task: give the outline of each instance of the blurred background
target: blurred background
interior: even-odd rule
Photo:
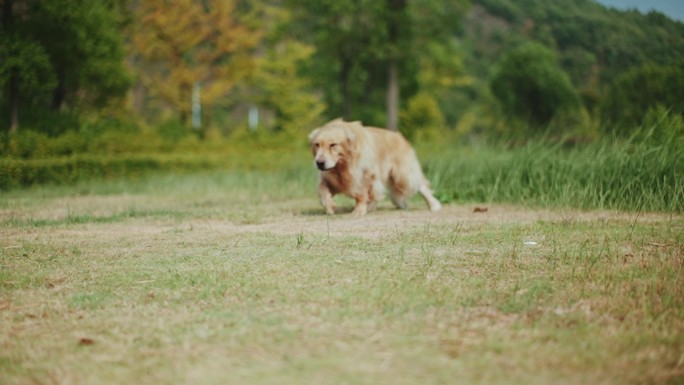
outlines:
[[[497,142],[513,148],[535,140],[579,147],[609,138],[613,141],[643,135],[666,142],[684,135],[684,27],[674,7],[669,10],[675,18],[648,8],[631,9],[629,1],[559,0],[250,0],[0,0],[0,154],[6,186],[31,183],[31,177],[15,175],[18,163],[9,160],[61,158],[88,155],[93,158],[121,154],[224,154],[241,146],[292,149],[292,142],[303,148],[307,131],[337,116],[400,131],[415,143],[456,145]],[[168,162],[181,166],[187,157]],[[210,167],[213,161],[207,157],[202,165]]]

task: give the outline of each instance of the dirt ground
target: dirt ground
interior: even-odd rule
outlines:
[[[0,211],[0,222],[41,220],[61,222],[71,217],[87,215],[81,226],[50,228],[50,232],[82,232],[94,235],[98,233],[139,234],[163,233],[184,228],[225,234],[246,233],[270,233],[275,235],[352,236],[375,238],[394,232],[439,227],[469,227],[489,224],[498,225],[514,224],[518,225],[531,224],[541,221],[569,223],[595,221],[609,222],[615,220],[640,222],[660,221],[672,218],[674,214],[660,213],[622,212],[603,210],[584,211],[573,209],[543,209],[509,205],[446,204],[439,212],[430,212],[419,202],[407,210],[396,210],[388,203],[384,201],[377,210],[359,218],[350,214],[351,206],[341,204],[337,214],[328,216],[311,200],[298,200],[260,205],[256,214],[251,207],[222,207],[217,210],[212,206],[209,210],[214,214],[205,216],[189,208],[191,214],[177,218],[168,218],[154,215],[155,210],[166,210],[168,202],[150,201],[146,198],[123,195],[111,196],[75,196],[46,201],[33,207],[11,207]],[[123,218],[110,221],[103,227],[98,219],[120,215],[131,207],[144,207],[154,214],[148,215],[143,212],[132,218]],[[24,233],[26,229],[16,228],[8,232]]]
[[[377,237],[390,231],[423,228],[427,226],[465,226],[487,224],[529,224],[541,221],[562,221],[568,223],[590,221],[630,220],[645,221],[661,220],[667,216],[662,214],[627,213],[623,212],[531,209],[518,206],[498,205],[453,205],[447,205],[437,213],[420,208],[408,210],[398,210],[390,208],[382,208],[363,217],[357,218],[348,213],[343,213],[327,216],[321,213],[306,215],[285,215],[262,223],[235,226],[236,231],[253,232],[268,232],[278,234],[295,234],[303,232],[318,235]],[[209,226],[232,226],[224,223],[208,223]]]

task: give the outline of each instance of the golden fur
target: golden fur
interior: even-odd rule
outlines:
[[[355,199],[356,203],[353,214],[361,216],[374,209],[387,189],[394,205],[399,208],[405,208],[410,197],[417,193],[421,194],[432,211],[440,210],[441,205],[431,192],[428,182],[424,176],[414,150],[406,139],[398,133],[384,129],[362,126],[360,122],[346,122],[338,118],[311,132],[309,136],[314,162],[321,172],[318,190],[320,201],[328,214],[333,214],[336,206],[332,197],[337,194],[345,194]]]

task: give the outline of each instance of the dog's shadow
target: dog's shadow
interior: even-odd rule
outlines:
[[[306,216],[312,216],[310,217],[319,216],[326,216],[327,214],[323,208],[310,208],[301,211],[299,215]],[[351,214],[354,209],[354,206],[348,206],[338,206],[335,211],[334,215],[338,215]],[[378,207],[370,212],[382,212],[402,210],[392,207]]]
[[[313,209],[307,209],[300,212],[301,215],[306,216],[327,216],[326,211],[322,208],[317,208]],[[340,214],[349,214],[353,211],[354,207],[350,206],[343,206],[341,207],[337,207],[335,211],[335,215]]]

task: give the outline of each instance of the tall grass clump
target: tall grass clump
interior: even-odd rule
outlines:
[[[537,205],[646,211],[684,212],[684,126],[680,115],[662,114],[660,119],[654,119],[646,123],[627,138],[614,135],[592,143],[569,147],[561,143],[549,143],[543,140],[532,141],[523,146],[511,149],[502,144],[456,150],[445,156],[426,158],[426,166],[435,189],[442,200],[525,203]]]

